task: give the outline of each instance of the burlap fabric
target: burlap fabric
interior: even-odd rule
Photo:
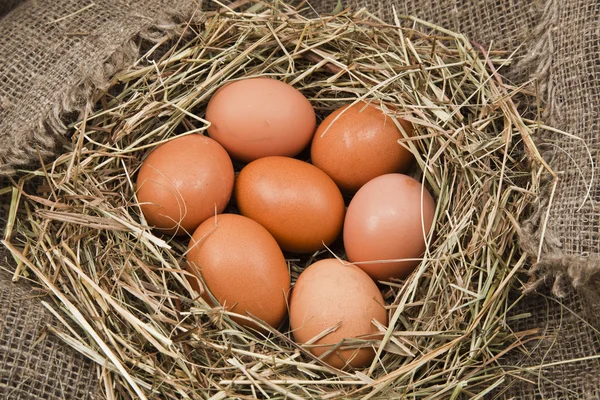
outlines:
[[[0,399],[78,399],[85,400],[100,399],[98,383],[95,365],[85,357],[66,345],[57,337],[48,332],[47,325],[58,324],[47,312],[40,302],[40,293],[23,284],[13,284],[8,274],[0,273]]]
[[[25,0],[0,0],[0,18],[16,7],[19,4]]]
[[[156,0],[133,1],[105,0],[98,2],[82,0],[61,0],[57,1],[26,1],[4,16],[0,25],[0,122],[0,174],[12,173],[15,167],[22,166],[60,150],[60,140],[67,132],[65,121],[77,118],[83,111],[97,92],[105,88],[116,71],[133,62],[138,54],[136,39],[141,36],[152,41],[154,35],[158,38],[184,16],[190,16],[197,8],[197,2]]]
[[[2,247],[0,251],[0,399],[17,399],[30,400],[53,399],[71,399],[92,400],[101,399],[96,368],[93,362],[67,345],[50,331],[52,326],[61,326],[59,322],[50,314],[42,304],[43,300],[51,302],[39,289],[34,289],[21,278],[20,282],[13,284],[11,275],[5,271],[15,268],[10,253]],[[0,232],[5,230],[7,210],[6,203],[0,206]],[[4,187],[4,182],[0,179],[0,187]],[[2,196],[0,200],[7,200],[7,196]]]
[[[547,230],[542,229],[544,214],[534,215],[531,227],[527,227],[529,239],[524,245],[538,247],[542,236],[545,240],[541,260],[534,268],[536,273],[530,284],[530,289],[535,289],[541,284],[552,282],[554,294],[560,297],[573,285],[581,296],[590,321],[596,328],[600,328],[600,238],[600,215],[597,210],[600,193],[597,168],[600,152],[600,59],[600,7],[597,2],[580,0],[565,2],[553,1],[551,10],[546,17],[547,32],[539,42],[548,49],[547,67],[540,67],[544,93],[547,100],[546,120],[554,127],[573,134],[574,138],[567,138],[563,135],[549,133],[545,138],[546,147],[545,153],[559,176],[554,202],[541,202],[542,209],[551,206]],[[546,199],[552,198],[550,186]]]
[[[149,36],[158,25],[162,35],[172,21],[164,10],[183,16],[192,14],[190,2],[170,2],[155,0],[120,2],[115,0],[94,3],[80,0],[29,3],[23,4],[0,21],[0,128],[0,172],[9,173],[15,167],[35,160],[56,150],[57,139],[67,132],[66,123],[81,114],[97,92],[105,87],[115,70],[128,64],[137,56],[136,39],[141,32]],[[513,329],[540,329],[540,338],[527,344],[528,352],[505,358],[506,385],[495,394],[502,398],[557,399],[600,398],[600,363],[595,356],[600,353],[599,333],[589,324],[598,322],[593,306],[596,260],[600,253],[600,217],[594,208],[600,196],[598,185],[589,186],[592,172],[587,151],[580,140],[548,132],[538,139],[560,178],[545,231],[540,230],[548,203],[543,201],[537,205],[541,211],[524,232],[527,250],[536,253],[542,231],[547,242],[529,287],[544,294],[530,296],[515,313],[531,313],[532,317],[523,324],[508,326]],[[596,137],[600,121],[600,7],[595,0],[546,1],[506,0],[381,0],[350,0],[343,5],[351,7],[367,7],[384,20],[393,21],[393,5],[399,14],[411,14],[465,34],[483,46],[516,51],[518,61],[502,74],[518,83],[534,77],[545,104],[543,116],[551,125],[586,141],[596,162],[600,151],[600,138]],[[311,0],[317,12],[328,12],[335,8],[337,0]],[[9,300],[0,304],[0,316],[13,305]],[[551,290],[564,298],[560,302],[551,297]],[[13,348],[30,351],[22,342]],[[20,322],[14,321],[13,327],[18,333]],[[589,189],[590,199],[584,202]]]

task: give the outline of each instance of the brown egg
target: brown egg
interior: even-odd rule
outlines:
[[[354,105],[344,106],[330,114],[319,126],[313,140],[311,147],[311,162],[329,175],[344,192],[353,193],[370,180],[383,174],[406,171],[414,158],[408,150],[397,142],[404,137],[391,118],[387,116],[379,109],[362,101]],[[413,133],[412,124],[402,119],[397,120],[409,136]]]
[[[206,285],[219,304],[238,314],[244,315],[248,312],[276,328],[281,324],[287,313],[287,297],[290,287],[290,276],[285,259],[275,240],[266,229],[251,219],[235,214],[222,214],[207,220],[197,228],[190,241],[187,255],[188,271],[203,278]],[[256,327],[253,323],[237,317],[238,323],[252,327]],[[190,283],[200,293],[198,280],[191,278]],[[210,303],[208,295],[202,296]]]
[[[322,171],[310,164],[292,158],[272,156],[254,161],[242,169],[237,178],[235,186],[235,197],[241,214],[253,219],[265,227],[274,237],[283,249],[290,252],[305,253],[319,250],[332,243],[340,234],[344,217],[345,207],[342,195],[333,181]]]
[[[312,344],[329,346],[310,347],[310,351],[318,357],[329,351],[343,339],[356,338],[366,335],[372,335],[364,339],[375,339],[374,334],[380,332],[371,321],[375,319],[384,325],[388,324],[383,298],[376,284],[359,268],[350,264],[345,265],[337,259],[326,259],[314,263],[301,273],[292,291],[290,302],[290,323],[294,339],[302,345],[328,329],[340,324],[336,330],[322,337]],[[342,368],[347,365],[354,367],[364,367],[373,360],[375,353],[372,347],[349,349],[339,349],[325,357],[324,361],[337,368]]]
[[[387,174],[378,177],[365,184],[355,195],[349,204],[344,225],[343,241],[348,259],[366,272],[375,280],[387,280],[391,278],[405,278],[417,267],[426,247],[426,236],[431,230],[435,209],[434,200],[426,189],[416,180],[403,174]],[[394,261],[367,263],[371,261],[383,261],[385,260],[396,260]]]
[[[223,146],[233,158],[243,162],[248,162],[266,156],[295,156],[308,146],[316,126],[316,117],[313,107],[300,91],[285,83],[271,78],[253,78],[232,82],[221,88],[211,99],[207,107],[206,118],[211,124],[208,130],[209,135]]]
[[[190,234],[207,218],[223,211],[231,196],[234,182],[234,172],[232,163],[226,151],[215,141],[202,135],[192,134],[175,139],[161,145],[151,152],[140,168],[137,180],[137,198],[148,224],[166,234]]]

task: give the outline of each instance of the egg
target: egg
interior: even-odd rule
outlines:
[[[273,156],[255,160],[244,167],[238,175],[235,185],[235,197],[240,213],[260,223],[269,231],[284,250],[299,253],[307,253],[317,251],[332,243],[341,233],[345,210],[345,204],[341,193],[329,176],[311,164],[292,158]]]
[[[313,107],[303,94],[288,84],[275,79],[261,77],[241,80],[230,83],[219,89],[209,102],[206,112],[206,118],[211,124],[208,130],[209,136],[217,141],[228,151],[232,158],[246,163],[265,156],[295,156],[308,146],[316,127],[316,117]]]
[[[379,108],[364,102],[360,102],[356,104],[344,106],[331,113],[318,127],[311,145],[311,162],[329,175],[344,192],[353,193],[366,183],[375,177],[389,173],[405,172],[413,161],[413,157],[410,151],[397,142],[405,137],[395,124],[391,117],[385,115]],[[402,119],[396,119],[409,137],[413,134],[413,129],[410,123]]]
[[[290,299],[290,325],[295,341],[304,344],[339,324],[337,328],[311,344],[321,346],[308,348],[317,358],[333,349],[335,345],[344,339],[350,339],[368,335],[365,339],[375,339],[379,330],[372,322],[373,318],[385,326],[388,322],[383,298],[377,286],[365,272],[351,264],[344,264],[336,259],[324,259],[312,264],[301,273],[294,286]],[[367,365],[373,360],[375,353],[372,347],[367,346],[362,348],[343,349],[339,348],[325,356],[323,361],[338,369],[346,366],[363,367]]]
[[[234,181],[234,171],[232,163],[226,151],[215,141],[205,136],[192,134],[179,137],[163,144],[154,149],[143,163],[137,176],[137,198],[144,216],[149,225],[166,234],[190,234],[205,220],[216,213],[222,212],[229,201],[232,193]]]
[[[189,243],[187,257],[188,271],[197,276],[202,277],[207,287],[219,304],[233,312],[243,315],[250,313],[275,328],[281,324],[287,314],[287,298],[290,288],[290,275],[283,255],[275,240],[266,229],[256,222],[246,217],[234,214],[222,214],[207,220],[196,229]],[[255,324],[242,318],[233,318],[241,324],[256,328]],[[201,292],[198,280],[193,278],[189,281],[196,291]],[[205,293],[204,298],[209,302],[209,298]]]
[[[349,204],[344,224],[343,241],[348,259],[362,269],[375,280],[387,280],[391,278],[405,278],[417,267],[426,248],[426,238],[431,229],[435,210],[434,200],[427,190],[417,180],[402,174],[386,174],[369,181],[357,192]]]

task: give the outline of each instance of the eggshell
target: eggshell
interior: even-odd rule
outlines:
[[[311,145],[311,162],[329,175],[344,192],[353,193],[370,180],[383,174],[406,171],[413,160],[413,156],[406,148],[399,144],[397,140],[405,138],[393,121],[391,117],[385,115],[380,109],[366,103],[361,102],[354,105],[343,106],[329,115],[318,127]],[[402,119],[397,120],[410,137],[413,133],[413,129],[410,123]]]
[[[266,156],[295,156],[308,146],[316,127],[316,117],[313,107],[300,91],[285,83],[271,78],[253,78],[233,82],[221,88],[211,99],[207,107],[206,118],[211,124],[208,130],[209,135],[223,146],[233,158],[243,162],[248,162]]]
[[[317,345],[332,345],[320,347],[311,347],[310,351],[318,357],[330,350],[344,338],[356,338],[362,335],[369,335],[380,332],[371,322],[374,318],[385,326],[387,322],[387,316],[382,296],[376,285],[365,272],[351,264],[344,265],[338,259],[325,259],[311,265],[301,273],[292,291],[290,302],[290,324],[295,341],[304,344],[340,322],[340,327],[313,343]],[[322,359],[333,367],[340,368],[349,365],[353,367],[364,367],[373,360],[375,353],[372,347],[358,349],[339,349]],[[374,337],[364,339],[374,339]]]
[[[279,327],[288,312],[286,299],[290,288],[290,276],[285,259],[275,240],[266,229],[251,219],[235,214],[222,214],[207,220],[197,228],[190,241],[187,255],[188,271],[203,278],[206,285],[219,304],[238,314],[244,315],[250,313],[274,327]],[[252,327],[257,327],[247,320],[238,318],[237,321],[241,324]],[[193,278],[189,280],[195,289],[200,292],[198,280]],[[205,293],[204,297],[208,302],[209,298]]]
[[[137,198],[147,223],[164,233],[171,234],[190,234],[205,220],[214,214],[222,212],[230,199],[234,182],[234,171],[232,163],[226,151],[215,141],[202,135],[192,134],[175,139],[161,145],[151,152],[140,168],[137,180]]]
[[[431,231],[435,208],[434,200],[426,189],[417,180],[402,174],[386,174],[371,180],[358,191],[350,202],[345,219],[343,238],[348,259],[366,272],[375,280],[387,280],[391,278],[406,278],[421,261],[415,259],[423,256],[426,246],[426,235]],[[382,263],[362,263],[382,260],[398,260]]]
[[[306,253],[319,250],[332,243],[340,234],[344,218],[345,206],[341,193],[333,181],[322,171],[310,164],[291,158],[274,156],[255,160],[242,169],[237,178],[235,186],[235,197],[241,214],[253,219],[265,227],[274,237],[283,250],[299,253]]]

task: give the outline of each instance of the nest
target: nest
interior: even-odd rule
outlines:
[[[510,62],[510,54],[488,51],[459,34],[408,16],[396,16],[396,25],[385,24],[364,10],[312,18],[313,12],[282,4],[255,3],[242,11],[225,8],[202,16],[201,21],[183,25],[180,36],[145,46],[145,53],[131,68],[119,74],[109,92],[103,94],[94,108],[72,127],[72,141],[68,151],[35,171],[25,171],[15,183],[5,243],[17,261],[15,276],[33,280],[49,293],[53,301],[44,303],[63,325],[61,329],[51,328],[62,340],[97,363],[105,395],[112,399],[343,398],[451,398],[484,396],[502,385],[510,368],[498,362],[503,355],[523,342],[528,332],[513,332],[508,322],[526,316],[509,314],[520,297],[508,295],[522,284],[517,275],[528,259],[518,246],[519,225],[539,193],[544,167],[531,137],[543,125],[520,114],[514,98],[532,96],[523,88],[504,83],[498,72]],[[277,330],[265,326],[265,334],[237,325],[228,310],[207,305],[188,283],[184,256],[188,239],[161,236],[146,226],[135,196],[135,174],[145,156],[158,145],[184,134],[203,134],[209,123],[203,119],[206,104],[216,90],[229,80],[266,75],[294,85],[311,101],[320,119],[342,105],[365,100],[412,122],[416,136],[399,142],[414,154],[417,166],[411,174],[425,184],[436,200],[434,231],[422,263],[407,280],[381,283],[389,314],[389,328],[381,327],[382,337],[363,344],[375,347],[377,355],[370,368],[337,371],[294,342],[287,326]],[[332,256],[328,250],[305,257],[287,255],[293,280],[315,258]],[[342,249],[332,250],[339,257]]]

